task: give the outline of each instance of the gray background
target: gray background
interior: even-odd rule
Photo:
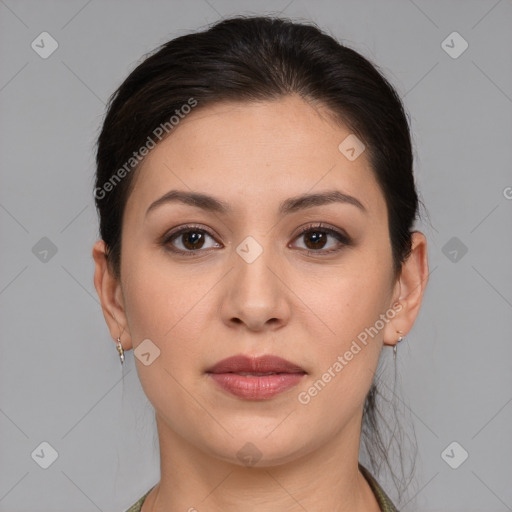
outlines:
[[[232,14],[280,12],[295,19],[311,20],[376,63],[398,90],[410,115],[414,139],[417,185],[430,216],[417,225],[428,236],[431,277],[421,313],[413,330],[399,348],[397,362],[403,408],[411,416],[418,443],[417,470],[405,511],[512,511],[512,312],[512,173],[512,4],[511,0],[449,1],[224,1],[26,1],[0,0],[0,159],[1,163],[0,218],[2,241],[0,288],[1,353],[0,364],[0,511],[122,511],[159,480],[158,453],[152,408],[140,387],[131,351],[121,371],[118,356],[105,324],[93,284],[92,246],[98,235],[93,199],[94,147],[107,99],[143,55],[167,40]],[[51,56],[43,60],[30,45],[45,30],[60,46]],[[440,44],[455,30],[470,44],[458,58],[452,58]],[[44,470],[31,455],[45,441],[57,451],[58,458]],[[461,447],[448,452],[453,463],[465,449],[470,456],[455,470],[440,455],[455,440]],[[447,43],[457,51],[461,40]]]

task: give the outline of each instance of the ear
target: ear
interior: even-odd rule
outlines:
[[[412,328],[420,309],[429,274],[428,263],[427,241],[425,236],[420,231],[414,231],[412,235],[411,253],[402,266],[400,276],[395,285],[392,304],[396,314],[392,320],[386,325],[384,332],[384,344],[391,346],[396,344],[399,336],[405,337],[409,333]]]
[[[132,343],[130,333],[127,327],[127,320],[125,312],[124,299],[120,282],[113,274],[107,260],[106,251],[106,245],[103,240],[99,240],[94,244],[92,253],[95,263],[94,284],[101,303],[102,310],[112,338],[116,341],[119,336],[124,350],[128,350],[132,348]]]

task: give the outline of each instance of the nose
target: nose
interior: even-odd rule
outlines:
[[[225,285],[228,289],[223,295],[224,299],[221,308],[222,320],[231,327],[243,324],[249,331],[258,331],[269,329],[273,331],[278,329],[287,323],[290,316],[289,290],[282,276],[282,266],[274,256],[270,253],[270,249],[266,249],[253,261],[245,259],[237,253],[233,253],[234,267],[227,278]]]

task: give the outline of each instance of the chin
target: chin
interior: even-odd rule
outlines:
[[[302,440],[283,430],[280,436],[272,434],[266,438],[267,433],[260,434],[256,433],[249,434],[241,433],[229,439],[225,439],[221,446],[209,446],[208,450],[215,457],[226,462],[243,467],[274,467],[292,462],[304,456],[309,451],[305,448],[308,444],[306,440]]]

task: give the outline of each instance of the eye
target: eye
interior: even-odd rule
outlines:
[[[205,229],[192,225],[186,225],[169,233],[163,237],[161,244],[171,251],[178,254],[191,256],[195,253],[205,252],[208,249],[223,247],[222,245],[216,242],[214,236]],[[305,226],[294,239],[303,239],[305,242],[304,247],[299,247],[308,253],[317,255],[334,253],[339,251],[346,246],[351,245],[351,239],[343,232],[320,223],[320,224]],[[209,246],[205,245],[208,238],[214,242]]]
[[[329,254],[341,250],[344,246],[351,245],[351,240],[346,234],[336,229],[327,227],[321,223],[317,225],[312,225],[302,228],[297,237],[297,239],[303,239],[305,243],[303,248],[310,254],[327,253]],[[326,246],[328,246],[329,238],[335,239],[331,241],[331,246],[326,249]]]
[[[198,227],[188,225],[165,236],[161,243],[172,251],[183,254],[187,253],[200,252],[198,251],[211,248],[214,246],[205,247],[205,244],[208,237],[214,240],[213,236],[207,231]],[[217,244],[218,248],[221,245]]]

